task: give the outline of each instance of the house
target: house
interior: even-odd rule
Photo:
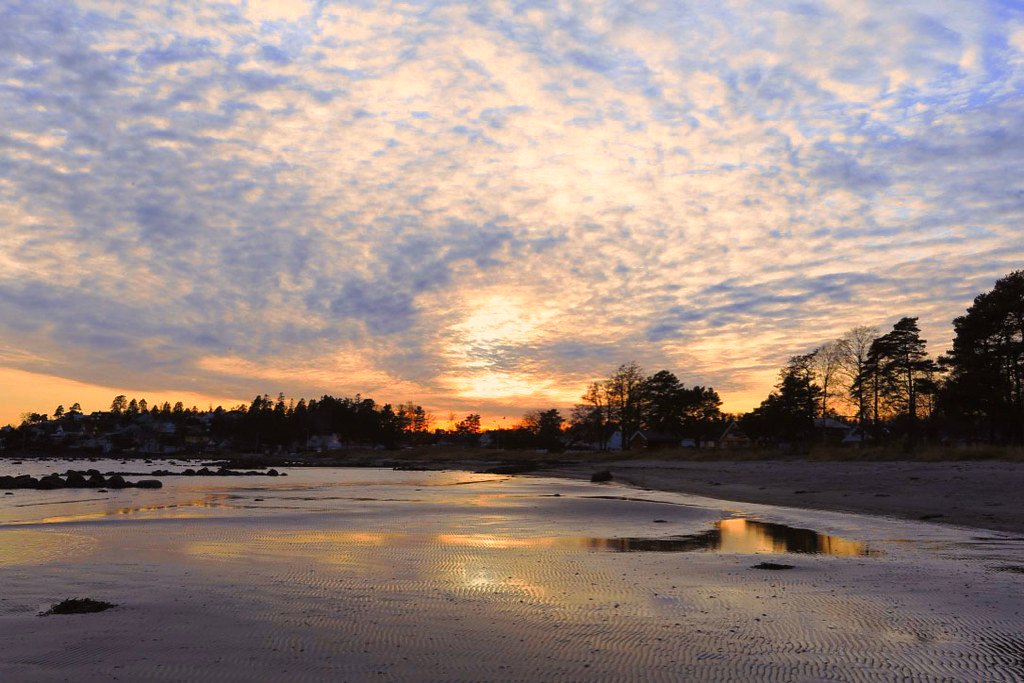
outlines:
[[[828,417],[814,419],[814,431],[818,441],[829,444],[842,444],[845,440],[854,429],[853,427],[834,418]]]
[[[340,450],[344,447],[337,435],[332,433],[325,435],[314,435],[308,438],[306,445],[307,449],[312,451],[319,452]]]
[[[740,428],[737,422],[734,420],[729,422],[717,441],[717,447],[725,449],[742,448],[747,448],[752,446],[753,442]]]
[[[842,446],[847,446],[858,447],[871,439],[871,438],[866,429],[859,427],[852,427],[846,434],[840,442]]]
[[[681,443],[681,437],[667,432],[662,432],[654,430],[638,430],[629,438],[629,446],[631,450],[639,450],[646,449],[651,450],[658,449],[679,447]]]

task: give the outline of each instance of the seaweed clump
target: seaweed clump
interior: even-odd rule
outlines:
[[[57,615],[84,614],[101,612],[116,606],[115,604],[89,598],[68,598],[54,605],[41,616]]]

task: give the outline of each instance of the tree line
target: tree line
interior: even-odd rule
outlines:
[[[807,353],[793,356],[781,370],[775,388],[755,409],[739,417],[722,414],[719,395],[711,386],[686,386],[668,369],[648,375],[635,361],[622,364],[607,378],[590,383],[567,421],[556,408],[529,412],[511,429],[490,430],[488,444],[503,448],[608,448],[617,433],[623,449],[637,431],[697,443],[714,441],[734,418],[747,437],[761,444],[806,442],[816,438],[816,420],[840,420],[860,430],[860,442],[902,442],[910,447],[922,440],[952,440],[1021,445],[1024,441],[1024,271],[1015,271],[998,280],[992,290],[977,296],[965,314],[953,320],[955,335],[952,348],[938,358],[930,358],[915,317],[903,317],[884,333],[875,326],[859,326]],[[182,403],[154,405],[119,394],[107,412],[99,415],[93,431],[117,432],[129,424],[158,420],[197,431],[200,423],[210,438],[244,449],[308,447],[314,437],[332,435],[347,443],[393,446],[412,443],[479,443],[482,435],[480,414],[470,413],[447,430],[433,429],[431,417],[419,404],[380,404],[363,396],[287,401],[282,393],[274,400],[264,394],[230,410],[186,408]],[[72,422],[83,414],[79,403],[53,410],[56,421]],[[20,430],[49,423],[49,415],[26,413]]]
[[[1015,271],[997,281],[992,291],[978,295],[964,315],[955,318],[953,347],[938,358],[930,358],[915,317],[902,317],[884,334],[876,327],[860,326],[806,354],[793,356],[781,371],[774,390],[759,406],[739,420],[746,434],[758,440],[798,442],[813,439],[815,418],[846,418],[861,430],[864,441],[884,442],[901,441],[910,448],[922,439],[1017,445],[1024,443],[1024,271]]]
[[[617,433],[623,448],[629,448],[629,439],[638,432],[646,431],[659,435],[670,435],[678,439],[690,439],[696,442],[714,438],[721,429],[724,417],[720,410],[721,400],[714,388],[702,386],[687,387],[671,371],[661,370],[648,376],[636,362],[629,362],[622,365],[607,379],[591,383],[577,405],[572,410],[569,433],[570,438],[590,444],[601,450],[608,449],[610,439]]]

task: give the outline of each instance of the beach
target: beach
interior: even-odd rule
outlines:
[[[930,522],[762,504],[562,478],[488,475],[462,471],[402,472],[381,469],[290,468],[282,478],[167,477],[160,491],[19,491],[0,499],[0,679],[20,680],[567,680],[1024,680],[1024,544],[1019,535]],[[66,597],[88,597],[117,605],[97,614],[38,616]]]
[[[644,488],[695,494],[724,499],[794,507],[884,515],[914,520],[928,520],[983,529],[992,529],[1024,534],[1024,505],[1020,502],[1024,487],[1024,464],[1006,460],[956,461],[816,461],[789,459],[692,461],[680,460],[660,460],[654,457],[562,466],[541,470],[548,474],[588,479],[594,471],[608,469],[618,481]]]

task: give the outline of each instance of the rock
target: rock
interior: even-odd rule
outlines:
[[[196,475],[196,471],[194,469],[190,468],[186,468],[182,473],[183,475],[188,476],[194,476]]]
[[[158,489],[162,488],[162,482],[154,479],[148,480],[140,480],[133,485],[137,488],[148,489]]]
[[[612,473],[608,470],[603,470],[594,473],[591,477],[591,481],[596,483],[605,482],[611,481],[613,478]]]
[[[272,468],[265,475],[274,477],[279,476],[280,473],[277,470]]]
[[[38,488],[42,490],[49,490],[65,488],[66,484],[64,480],[63,481],[57,473],[42,477],[39,481]]]
[[[38,480],[37,480],[29,475],[19,475],[13,478],[13,486],[10,488],[21,489],[34,489],[38,488]]]
[[[789,570],[794,568],[793,565],[768,562],[763,562],[751,567],[752,569],[773,570]]]
[[[129,485],[120,474],[114,474],[109,477],[107,481],[107,486],[114,489],[121,489],[125,488]]]
[[[90,488],[101,488],[107,485],[106,479],[98,473],[90,475],[86,481],[86,485]]]
[[[83,488],[87,486],[86,478],[80,473],[69,470],[66,476],[66,485],[70,488]]]

